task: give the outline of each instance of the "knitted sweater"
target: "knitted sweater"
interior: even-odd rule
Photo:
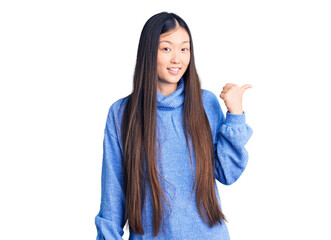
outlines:
[[[196,202],[196,191],[191,194],[195,173],[195,155],[191,144],[193,170],[192,170],[183,128],[182,115],[184,96],[184,81],[183,76],[179,81],[176,91],[166,97],[157,91],[157,137],[161,140],[160,158],[158,162],[158,170],[166,182],[160,178],[160,183],[170,205],[170,211],[164,206],[165,216],[164,224],[160,229],[158,237],[153,237],[153,210],[149,184],[147,184],[147,193],[142,216],[144,235],[134,233],[130,230],[130,240],[145,239],[163,239],[194,240],[198,239],[219,240],[230,240],[226,224],[222,218],[222,224],[218,223],[211,228],[204,222],[199,214]],[[97,231],[97,240],[106,240],[121,239],[124,233],[123,228],[127,219],[124,219],[124,207],[125,199],[122,182],[122,156],[121,130],[120,125],[125,104],[120,108],[119,104],[127,98],[121,98],[112,104],[109,110],[104,133],[101,185],[101,199],[100,210],[95,219]],[[216,180],[225,185],[233,184],[241,175],[246,167],[248,159],[248,152],[244,147],[253,132],[250,126],[246,123],[244,110],[242,114],[232,114],[227,111],[225,118],[216,95],[210,91],[202,89],[203,105],[209,121],[213,137],[215,166],[214,183],[219,206],[223,212]]]

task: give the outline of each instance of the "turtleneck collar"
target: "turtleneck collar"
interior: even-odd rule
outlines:
[[[183,77],[179,80],[177,88],[173,93],[166,97],[161,93],[158,90],[157,93],[157,107],[160,108],[167,108],[169,109],[176,108],[182,105],[184,101],[184,81]]]

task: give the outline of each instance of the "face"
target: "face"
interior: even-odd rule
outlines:
[[[185,72],[189,64],[190,60],[190,42],[189,36],[185,29],[179,26],[175,29],[160,35],[159,45],[157,59],[157,69],[159,80],[163,83],[177,83]]]

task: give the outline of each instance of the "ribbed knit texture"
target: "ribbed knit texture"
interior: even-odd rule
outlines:
[[[157,106],[159,109],[168,110],[172,111],[171,110],[180,106],[184,103],[184,80],[182,77],[178,83],[178,85],[176,91],[166,97],[161,93],[157,91],[157,102],[158,102]]]
[[[159,172],[166,181],[159,177],[160,183],[171,206],[168,206],[162,198],[165,218],[160,230],[158,237],[153,237],[153,217],[152,201],[149,182],[147,186],[147,193],[142,216],[145,235],[135,234],[130,230],[130,239],[159,239],[198,240],[203,239],[214,240],[230,240],[226,222],[218,223],[211,228],[204,222],[199,214],[196,202],[196,192],[191,193],[195,175],[195,155],[191,141],[190,143],[192,158],[192,170],[183,128],[182,116],[184,97],[184,79],[180,78],[176,91],[166,97],[157,91],[157,137],[160,143],[159,156],[157,164]],[[97,231],[97,240],[105,240],[122,239],[124,232],[123,228],[127,219],[124,219],[124,205],[125,201],[123,189],[122,173],[122,163],[121,122],[126,98],[121,98],[112,104],[108,113],[104,135],[102,171],[101,182],[101,199],[100,210],[95,219]],[[237,181],[246,167],[248,159],[248,152],[244,147],[254,131],[246,122],[244,114],[232,114],[227,111],[225,118],[217,97],[213,92],[202,89],[203,104],[210,124],[213,136],[215,165],[214,180],[215,190],[219,205],[225,215],[227,211],[222,208],[216,180],[225,185],[230,185]],[[124,101],[121,109],[119,105]]]

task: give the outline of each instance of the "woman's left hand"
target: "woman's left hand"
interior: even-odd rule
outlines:
[[[240,87],[238,85],[231,83],[227,83],[223,88],[223,90],[219,96],[223,99],[226,106],[228,110],[231,114],[243,114],[242,100],[243,94],[247,88],[252,88],[251,84],[246,84]]]

